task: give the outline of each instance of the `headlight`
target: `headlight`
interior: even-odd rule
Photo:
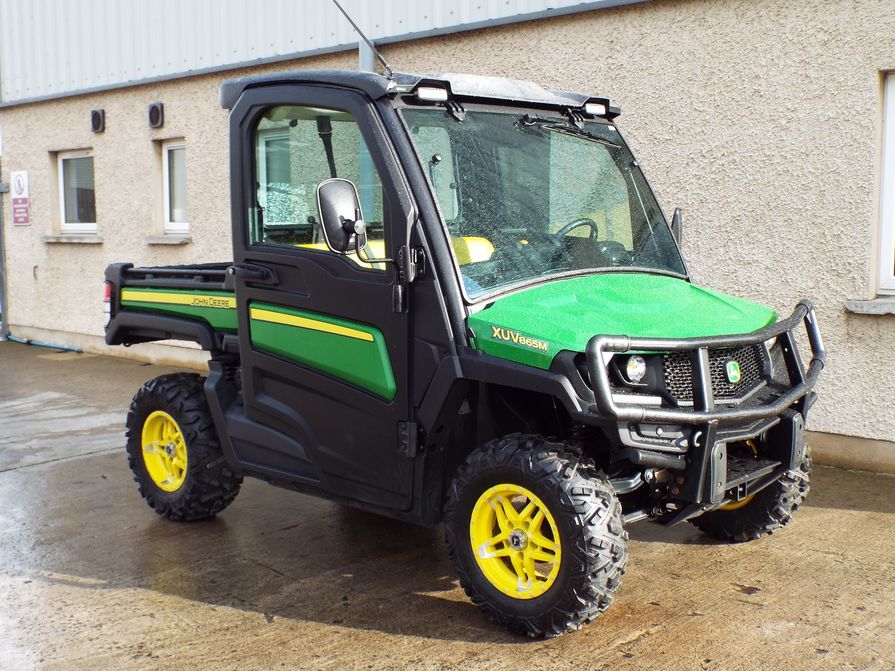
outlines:
[[[627,380],[633,383],[639,383],[645,376],[647,368],[645,359],[639,355],[633,355],[628,358],[625,369]]]

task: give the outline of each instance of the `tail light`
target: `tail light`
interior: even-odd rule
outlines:
[[[111,320],[111,309],[112,287],[112,283],[107,281],[104,284],[104,294],[103,299],[104,307],[103,311],[105,315],[105,321],[104,326],[108,326]]]

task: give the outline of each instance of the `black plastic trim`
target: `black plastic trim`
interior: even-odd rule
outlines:
[[[465,379],[523,389],[553,396],[559,400],[570,415],[577,420],[592,423],[597,419],[593,414],[588,414],[586,402],[577,395],[568,376],[504,360],[493,356],[477,353],[460,357],[463,375]]]
[[[151,313],[143,313],[135,311],[122,311],[113,317],[106,328],[106,344],[111,345],[127,345],[161,340],[176,339],[197,342],[204,350],[217,351],[221,349],[220,336],[206,322],[184,318],[172,317]]]

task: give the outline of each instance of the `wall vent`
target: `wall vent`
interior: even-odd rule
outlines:
[[[164,124],[164,106],[162,102],[153,102],[148,107],[148,124],[150,128],[161,128]]]
[[[90,111],[90,128],[93,133],[102,133],[105,129],[105,109],[95,109]]]

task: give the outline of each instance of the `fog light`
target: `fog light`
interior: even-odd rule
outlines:
[[[634,355],[628,358],[626,366],[626,375],[628,380],[633,383],[639,383],[644,377],[646,373],[646,361],[642,356]]]

